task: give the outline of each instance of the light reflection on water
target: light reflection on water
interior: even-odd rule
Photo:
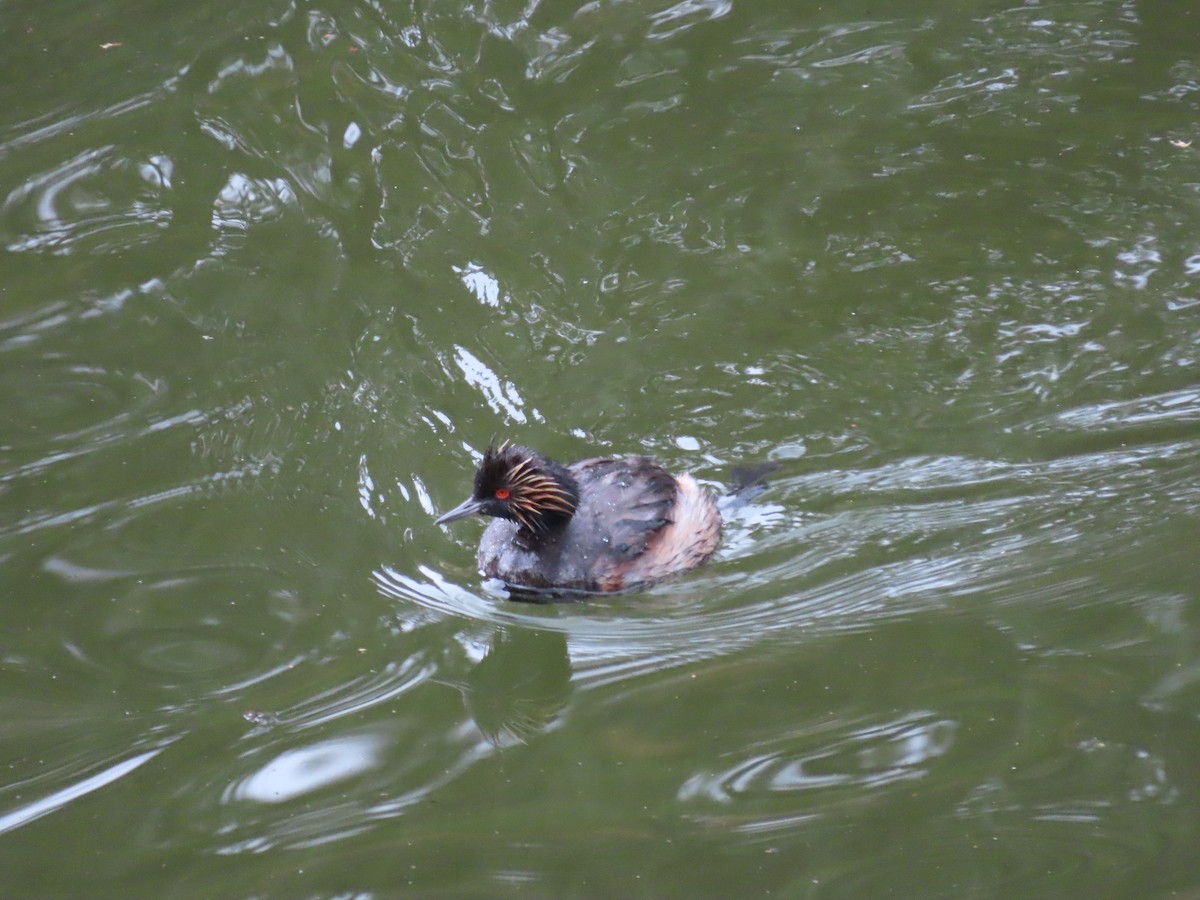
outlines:
[[[6,637],[0,649],[0,857],[15,894],[240,893],[268,884],[282,896],[358,892],[587,894],[979,895],[1170,889],[1195,884],[1196,525],[1200,502],[1194,158],[1185,141],[1200,96],[1186,4],[1085,2],[972,11],[930,1],[882,20],[851,7],[713,2],[278,8],[208,4],[170,16],[121,17],[124,32],[83,48],[79,13],[29,12],[12,31],[0,134],[0,553]],[[652,453],[720,492],[731,465],[778,461],[769,491],[729,516],[721,551],[704,569],[638,594],[551,606],[514,603],[473,572],[478,525],[437,530],[431,518],[465,492],[478,448],[496,431],[568,460],[601,451]],[[104,872],[30,867],[66,841]]]

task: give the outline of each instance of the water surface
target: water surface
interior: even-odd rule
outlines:
[[[1170,895],[1198,883],[1200,706],[1200,174],[1200,20],[1183,0],[991,3],[480,2],[432,3],[7,5],[0,12],[0,478],[0,864],[7,896],[1033,897]],[[599,452],[652,454],[721,492],[738,463],[779,462],[769,490],[729,519],[720,553],[703,571],[639,594],[550,607],[515,603],[483,584],[473,567],[480,524],[431,525],[468,490],[473,463],[494,432],[567,460]]]

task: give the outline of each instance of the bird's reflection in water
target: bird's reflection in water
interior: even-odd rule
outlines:
[[[496,745],[524,742],[534,735],[551,727],[565,705],[569,695],[572,670],[565,636],[560,632],[518,628],[509,629],[499,628],[494,633],[488,654],[468,673],[464,695],[467,710],[485,736]]]

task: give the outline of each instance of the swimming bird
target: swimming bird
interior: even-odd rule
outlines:
[[[475,474],[472,496],[436,520],[440,526],[475,514],[494,517],[481,538],[477,559],[481,574],[502,580],[514,592],[564,592],[607,593],[635,589],[699,566],[714,553],[721,535],[721,517],[711,496],[686,472],[676,477],[652,459],[642,456],[587,458],[565,466],[531,449],[506,442],[488,447]]]

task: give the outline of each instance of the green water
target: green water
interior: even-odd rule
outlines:
[[[1200,140],[1200,13],[1184,0],[1055,2],[528,2],[124,3],[0,5],[0,776],[0,894],[6,897],[1192,897],[1200,885]],[[551,607],[512,603],[473,571],[480,523],[431,524],[467,493],[476,456],[494,432],[567,460],[600,452],[652,454],[720,491],[737,463],[778,461],[770,489],[727,520],[722,550],[704,570],[640,594]]]

